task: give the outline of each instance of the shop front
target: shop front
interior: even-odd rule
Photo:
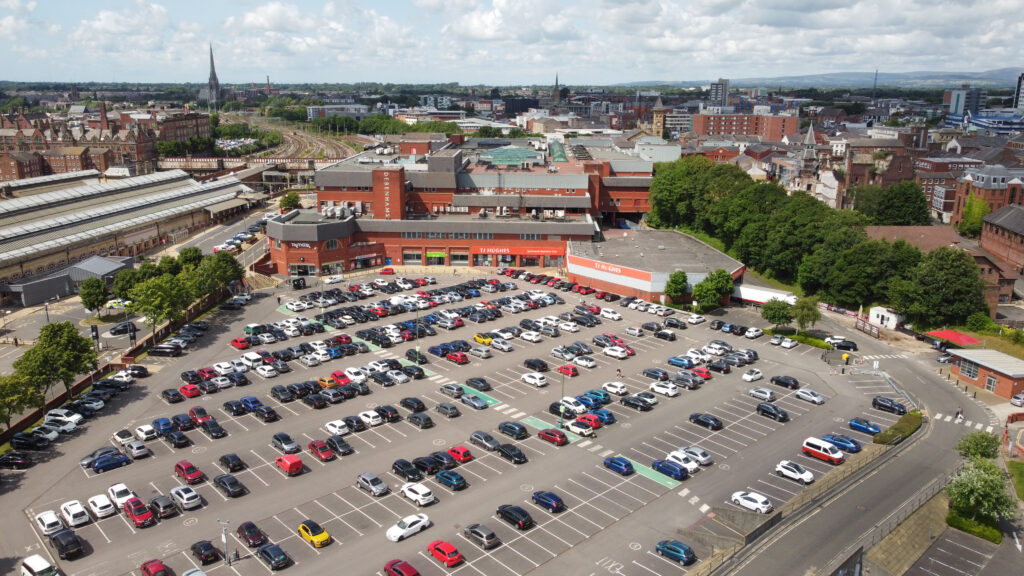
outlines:
[[[447,265],[447,251],[435,249],[429,249],[425,252],[426,262],[426,266],[443,266]]]
[[[564,245],[556,248],[526,247],[512,246],[508,247],[492,246],[478,246],[471,249],[472,262],[474,266],[484,266],[497,267],[501,266],[522,267],[560,267],[564,264],[565,250]]]

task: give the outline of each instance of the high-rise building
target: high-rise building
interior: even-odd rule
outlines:
[[[955,116],[962,116],[969,112],[973,115],[977,114],[981,106],[981,92],[980,88],[972,88],[966,84],[960,89],[947,91],[948,98],[944,95],[944,101],[948,101],[948,113]]]
[[[716,82],[712,82],[710,85],[709,101],[712,106],[728,106],[729,80],[721,78]]]
[[[1018,109],[1024,109],[1024,72],[1018,78],[1016,88],[1013,99],[1012,107]]]

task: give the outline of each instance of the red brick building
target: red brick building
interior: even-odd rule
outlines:
[[[990,349],[949,349],[954,358],[951,369],[951,373],[958,383],[967,383],[986,390],[1007,399],[1024,391],[1024,360]]]
[[[944,221],[948,221],[948,217],[952,212],[955,199],[955,189],[959,178],[965,169],[983,165],[983,161],[962,157],[925,157],[914,160],[915,180],[924,191],[928,205],[931,209],[934,216]]]
[[[46,175],[45,169],[42,156],[36,153],[28,152],[11,152],[0,155],[0,181],[8,181],[39,177]]]
[[[0,182],[56,174],[60,174],[94,169],[104,173],[112,164],[113,153],[109,150],[91,150],[86,147],[63,147],[55,149],[27,152],[16,152],[0,153]]]
[[[1001,165],[975,167],[966,169],[963,176],[958,180],[951,222],[954,226],[959,225],[962,220],[964,207],[969,196],[978,198],[988,203],[990,215],[1009,204],[1024,204],[1024,170],[1017,169],[1013,170],[1008,169]]]
[[[797,134],[799,130],[800,119],[795,116],[780,116],[745,114],[699,114],[693,116],[693,132],[700,136],[731,135],[754,135],[759,136],[767,140],[778,141],[782,140],[783,136]]]
[[[1018,273],[1024,273],[1024,207],[1016,204],[1009,204],[984,217],[980,241],[981,247],[994,256],[1004,261]]]

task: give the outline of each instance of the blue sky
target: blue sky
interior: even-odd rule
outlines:
[[[965,71],[1021,66],[1022,54],[1013,39],[1024,36],[1024,3],[1019,0],[397,0],[315,2],[298,0],[262,1],[230,0],[0,0],[0,79],[42,81],[204,82],[207,76],[207,46],[213,42],[219,78],[225,83],[264,82],[267,75],[276,82],[452,82],[509,86],[552,83],[556,71],[563,83],[596,85],[645,80],[696,80],[871,70],[890,72],[926,70]]]

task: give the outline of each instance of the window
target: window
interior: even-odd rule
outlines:
[[[326,247],[325,245],[326,250],[337,250],[339,246],[338,241],[337,239],[330,239],[326,241]]]
[[[471,236],[472,239],[489,240],[493,239],[493,233],[472,233]]]
[[[465,253],[451,253],[450,258],[450,266],[468,266],[469,262],[469,255]]]
[[[279,239],[274,239],[275,249],[280,249],[281,247],[281,240]]]
[[[449,237],[452,239],[468,239],[470,238],[470,234],[468,233],[450,233]]]
[[[423,237],[423,234],[419,232],[402,232],[400,236],[404,239],[419,239]]]
[[[407,265],[418,265],[422,263],[422,252],[403,252],[402,259],[403,257],[403,263]]]
[[[541,240],[542,235],[540,234],[520,234],[520,239],[523,240]]]
[[[446,239],[446,233],[442,232],[425,232],[425,238],[430,239]]]
[[[971,361],[965,359],[961,361],[960,371],[961,375],[967,378],[976,379],[978,375],[979,365]]]
[[[986,378],[985,389],[990,392],[994,392],[996,387],[997,381],[996,377],[989,374]]]

